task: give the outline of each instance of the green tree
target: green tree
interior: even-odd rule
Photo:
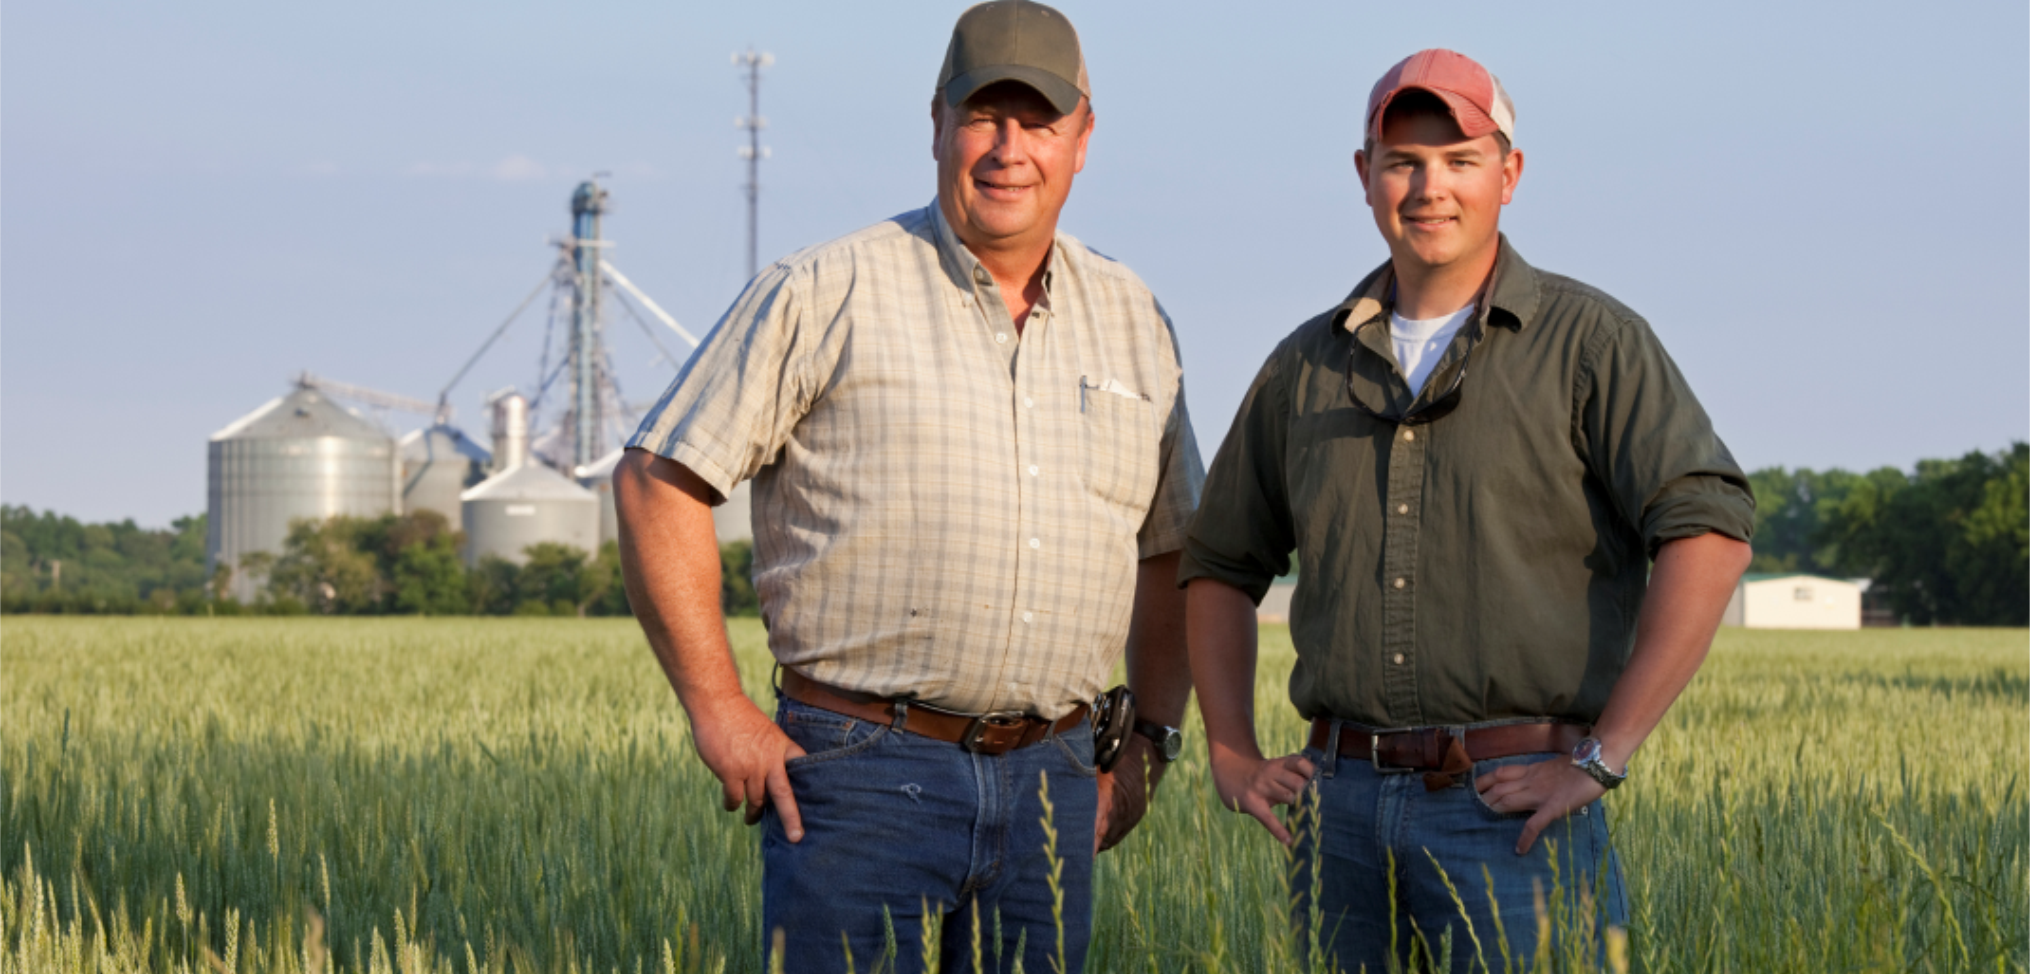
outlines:
[[[390,587],[372,553],[361,548],[377,534],[377,519],[336,516],[322,522],[303,518],[292,522],[281,553],[269,574],[269,588],[277,600],[292,598],[320,612],[352,614],[372,613],[380,610]]]
[[[1822,473],[1803,468],[1792,471],[1773,466],[1748,475],[1756,500],[1756,521],[1753,542],[1754,557],[1750,572],[1795,572],[1823,575],[1836,574],[1833,553],[1824,538],[1824,524],[1829,512],[1835,510],[1860,477],[1843,470],[1829,470]]]
[[[526,557],[518,579],[519,602],[517,610],[526,605],[540,605],[548,608],[552,614],[582,615],[581,595],[585,587],[587,553],[581,549],[555,542],[542,542],[523,549]]]
[[[519,582],[520,568],[513,563],[494,555],[486,555],[467,574],[468,602],[473,613],[485,615],[509,615],[515,613],[519,599]]]
[[[1867,474],[1827,513],[1822,536],[1838,565],[1847,573],[1872,577],[1890,606],[1912,624],[2023,625],[2030,617],[2030,526],[2025,520],[2025,467],[2030,464],[2030,446],[2019,442],[2006,452],[1992,455],[1976,451],[1956,460],[1922,460],[1910,476],[1888,467]]]
[[[729,617],[759,615],[759,599],[753,584],[753,546],[751,541],[735,541],[720,545],[722,613]]]
[[[626,616],[632,614],[626,594],[617,541],[604,542],[584,573],[581,594],[581,614],[601,616]]]
[[[397,612],[430,615],[454,615],[467,613],[470,609],[464,568],[454,536],[442,535],[435,538],[403,547],[396,557],[393,582],[395,606]]]

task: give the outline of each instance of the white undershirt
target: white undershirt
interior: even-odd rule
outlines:
[[[1417,395],[1458,331],[1471,317],[1475,309],[1474,303],[1447,316],[1424,320],[1411,320],[1391,311],[1390,327],[1393,350],[1413,396]]]

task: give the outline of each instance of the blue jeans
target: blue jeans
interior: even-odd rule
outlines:
[[[1554,946],[1561,946],[1560,931],[1591,932],[1596,952],[1608,925],[1625,927],[1629,910],[1603,807],[1597,801],[1548,826],[1526,856],[1513,852],[1529,813],[1496,813],[1479,795],[1471,780],[1502,766],[1564,758],[1555,754],[1535,754],[1475,762],[1473,772],[1448,788],[1428,792],[1422,774],[1379,774],[1368,761],[1345,757],[1332,760],[1314,748],[1304,754],[1319,769],[1307,798],[1318,815],[1315,823],[1305,821],[1309,812],[1292,816],[1298,843],[1293,861],[1294,906],[1300,937],[1307,937],[1315,885],[1321,946],[1342,971],[1383,972],[1392,953],[1407,968],[1415,940],[1425,957],[1434,956],[1445,933],[1450,930],[1453,973],[1474,970],[1529,970],[1539,945],[1537,889],[1552,920]],[[1320,866],[1316,884],[1309,870],[1314,860]]]
[[[844,971],[850,962],[854,970],[972,972],[976,917],[983,972],[1012,971],[1019,953],[1026,972],[1055,971],[1061,929],[1066,973],[1081,971],[1091,930],[1090,895],[1097,793],[1091,732],[1088,725],[1002,755],[982,755],[902,730],[815,708],[784,697],[778,704],[777,722],[808,755],[788,762],[788,775],[806,831],[801,843],[789,843],[772,806],[763,814],[763,934],[767,945],[782,930],[785,971]],[[1047,775],[1063,899],[1061,925],[1050,887],[1040,783]],[[926,929],[939,945],[934,968],[924,963]]]

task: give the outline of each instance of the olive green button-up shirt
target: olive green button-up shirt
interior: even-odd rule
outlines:
[[[1461,329],[1415,397],[1394,360],[1387,328],[1394,278],[1387,264],[1364,280],[1344,304],[1302,325],[1276,348],[1255,379],[1209,471],[1199,510],[1189,528],[1180,579],[1215,578],[1260,599],[1294,551],[1301,567],[1289,619],[1298,659],[1289,684],[1292,701],[1306,718],[1335,717],[1381,727],[1444,725],[1529,715],[1596,720],[1629,656],[1652,557],[1661,543],[1714,531],[1746,541],[1753,529],[1753,498],[1743,473],[1648,324],[1615,299],[1576,281],[1530,268],[1503,238],[1494,273],[1472,321]],[[1396,426],[1359,407],[1398,417],[1445,399],[1462,369],[1456,409],[1428,424]]]

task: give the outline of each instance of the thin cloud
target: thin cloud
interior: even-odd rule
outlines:
[[[523,155],[513,154],[494,165],[489,171],[492,178],[504,182],[516,182],[543,179],[549,175],[549,170],[538,162]]]

